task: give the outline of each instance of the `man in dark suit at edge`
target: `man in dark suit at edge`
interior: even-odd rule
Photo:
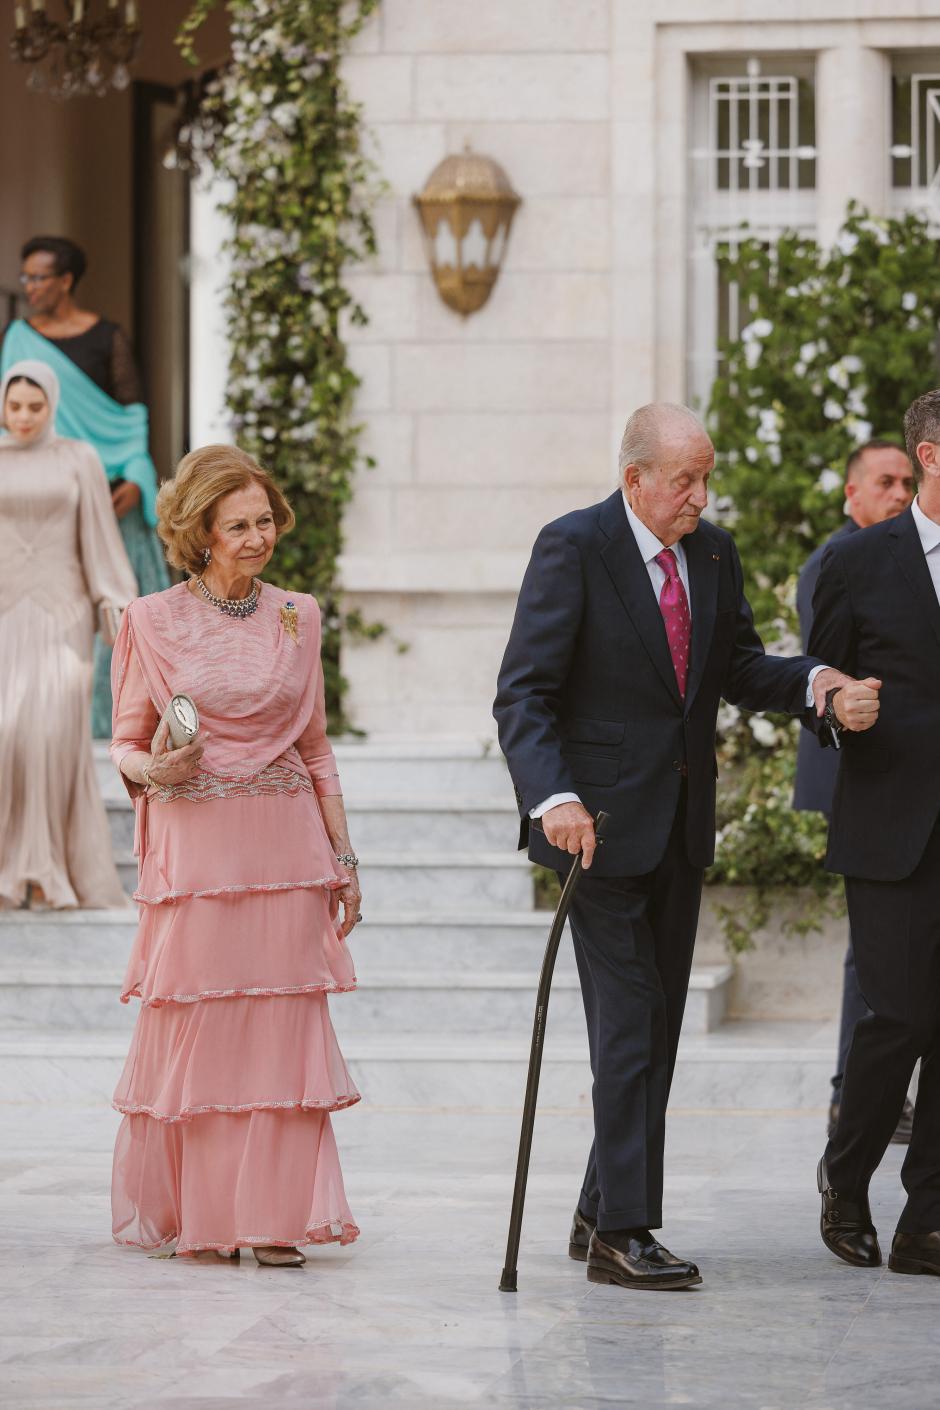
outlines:
[[[812,624],[812,602],[825,550],[848,535],[902,513],[910,505],[915,489],[912,468],[903,449],[889,441],[875,438],[856,448],[845,463],[846,520],[827,542],[813,552],[800,573],[797,588],[797,604],[803,648],[806,652]],[[840,754],[836,749],[820,749],[811,732],[800,730],[793,804],[795,811],[821,812],[829,820]],[[845,955],[837,1065],[833,1078],[828,1127],[830,1137],[835,1129],[847,1054],[856,1022],[869,1012],[858,986],[850,935]],[[914,1109],[906,1097],[892,1140],[899,1144],[909,1144]]]
[[[741,565],[731,535],[701,520],[715,449],[697,418],[685,407],[654,403],[632,413],[620,450],[621,488],[600,504],[570,513],[540,531],[525,576],[500,674],[494,713],[516,792],[530,858],[563,873],[580,850],[587,870],[572,907],[571,924],[587,1020],[593,1078],[595,1137],[569,1240],[569,1255],[586,1261],[589,1280],[640,1288],[684,1288],[702,1281],[695,1263],[671,1255],[651,1234],[661,1223],[665,1113],[688,984],[704,868],[714,859],[715,725],[721,696],[745,707],[797,713],[822,708],[826,690],[842,683],[839,709],[853,728],[858,701],[878,696],[812,659],[766,657],[744,595]],[[602,808],[612,816],[604,846],[596,855],[592,815]]]
[[[854,954],[861,992],[871,1012],[856,1024],[846,1064],[837,1125],[818,1167],[817,1182],[822,1196],[821,1235],[829,1250],[856,1266],[879,1266],[881,1254],[868,1203],[868,1186],[889,1142],[918,1057],[921,1063],[911,1139],[901,1172],[907,1198],[894,1237],[888,1268],[899,1273],[940,1275],[940,395],[934,390],[915,400],[904,415],[905,441],[919,491],[909,510],[832,544],[825,555],[814,599],[810,648],[865,676],[875,691],[883,680],[884,709],[870,733],[837,737],[842,757],[835,791],[826,866],[844,875]],[[842,696],[839,691],[827,703],[827,716]]]

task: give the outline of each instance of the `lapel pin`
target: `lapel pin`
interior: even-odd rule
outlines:
[[[720,562],[720,556],[716,554],[712,554],[712,560],[716,562]]]

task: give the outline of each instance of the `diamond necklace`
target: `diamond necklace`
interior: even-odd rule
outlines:
[[[259,585],[256,578],[253,582],[252,590],[244,599],[232,599],[219,597],[211,593],[205,584],[202,578],[197,576],[195,579],[197,586],[208,603],[224,614],[240,619],[248,617],[256,611],[259,599]]]

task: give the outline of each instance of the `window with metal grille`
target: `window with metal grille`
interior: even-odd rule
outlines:
[[[940,54],[920,53],[915,56],[897,56],[892,61],[892,141],[890,151],[893,206],[897,212],[907,209],[925,209],[935,215],[940,207]]]
[[[690,142],[691,188],[689,236],[689,271],[687,391],[693,403],[704,410],[718,366],[718,339],[736,335],[748,318],[734,287],[722,279],[716,257],[719,247],[734,247],[745,234],[770,242],[788,228],[813,233],[816,225],[814,56],[779,56],[733,60],[727,56],[699,58],[693,67]]]

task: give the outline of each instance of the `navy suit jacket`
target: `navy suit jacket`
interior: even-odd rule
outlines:
[[[685,701],[679,694],[660,609],[618,490],[602,503],[566,515],[540,531],[526,572],[500,673],[494,712],[521,814],[520,843],[534,861],[564,870],[572,859],[549,845],[540,829],[529,829],[529,811],[557,792],[575,792],[593,814],[603,808],[612,818],[592,869],[599,875],[639,875],[652,871],[663,857],[675,818],[683,772],[687,773],[686,847],[691,865],[703,868],[713,861],[715,824],[715,724],[721,696],[746,708],[804,714],[807,675],[816,660],[766,656],[744,594],[741,564],[730,534],[704,521],[683,540],[690,582],[692,629],[690,666]]]
[[[832,665],[861,680],[871,675],[883,681],[879,721],[867,732],[842,734],[841,761],[834,796],[826,868],[847,876],[891,882],[908,877],[918,865],[940,813],[940,606],[911,509],[901,515],[842,538],[827,549],[814,598],[810,648]]]
[[[840,759],[840,751],[821,747],[814,734],[804,729],[799,736],[793,803],[794,809],[800,811],[815,811],[831,816],[833,795]],[[847,518],[845,523],[822,545],[811,554],[800,573],[797,588],[797,605],[803,649],[807,650],[813,622],[812,603],[824,556],[829,546],[860,529],[853,519]]]

